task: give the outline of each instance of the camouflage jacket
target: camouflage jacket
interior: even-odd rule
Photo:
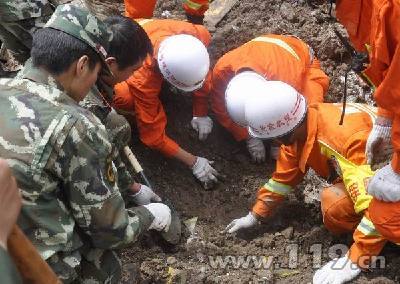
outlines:
[[[25,0],[0,0],[0,22],[12,22],[31,18],[35,18],[47,15],[51,15],[54,10],[51,4],[48,0],[33,0],[29,1]]]
[[[114,123],[109,120],[113,120],[113,116],[121,116],[114,112],[111,106],[112,99],[114,92],[113,88],[100,79],[96,83],[96,85],[92,87],[88,95],[79,104],[83,107],[92,112],[105,126],[109,137],[109,141],[113,142],[115,151],[114,156],[115,157],[113,161],[116,166],[118,173],[118,185],[122,194],[126,193],[134,181],[133,178],[125,164],[125,162],[130,163],[125,159],[123,147],[128,144],[124,142],[128,139],[120,139],[123,137],[130,137],[131,133],[131,129],[128,122],[122,116],[118,120],[124,123]]]
[[[135,241],[150,225],[154,218],[145,207],[126,209],[117,184],[116,168],[112,161],[112,145],[108,140],[104,125],[92,113],[82,108],[62,90],[53,77],[39,69],[31,67],[24,71],[24,75],[15,79],[0,79],[0,156],[6,159],[12,168],[23,196],[23,206],[18,223],[34,244],[45,260],[60,251],[69,252],[81,246],[84,238],[89,239],[92,246],[99,248],[113,248],[122,247]]]

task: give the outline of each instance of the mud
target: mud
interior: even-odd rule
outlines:
[[[273,217],[253,231],[235,236],[226,235],[222,231],[231,220],[246,215],[253,201],[258,187],[266,182],[273,170],[274,163],[271,159],[261,165],[252,164],[244,145],[234,142],[230,135],[216,123],[212,133],[206,142],[199,142],[190,126],[191,114],[191,103],[189,99],[175,96],[165,91],[163,99],[168,118],[168,134],[185,148],[195,154],[215,161],[216,168],[224,174],[224,181],[211,191],[206,191],[196,182],[187,168],[174,160],[169,160],[144,147],[134,136],[133,147],[155,188],[163,197],[171,200],[184,220],[197,217],[197,222],[193,234],[187,233],[182,243],[175,248],[161,247],[155,235],[148,235],[135,246],[122,251],[122,260],[124,264],[124,283],[153,283],[310,283],[316,267],[325,263],[335,256],[332,246],[340,244],[350,246],[352,242],[352,236],[333,237],[322,225],[319,203],[319,190],[325,183],[313,173],[309,173],[304,181],[288,199]],[[324,69],[331,78],[328,101],[337,102],[341,100],[344,86],[344,75],[351,58],[332,30],[333,24],[344,34],[343,30],[327,13],[328,5],[310,7],[305,1],[241,0],[216,27],[210,50],[213,62],[224,53],[259,35],[266,33],[293,34],[306,41],[314,50]],[[386,268],[362,274],[354,283],[399,283],[398,269],[400,262],[399,251],[390,245],[382,252],[386,259]],[[371,92],[353,73],[349,73],[348,92],[350,101],[371,102]],[[184,19],[179,1],[159,1],[155,16]],[[217,266],[218,256],[229,262],[225,267]],[[231,256],[242,257],[244,264],[238,265]],[[257,268],[263,259],[265,264]]]
[[[148,234],[134,246],[121,251],[123,267],[123,283],[309,283],[316,268],[334,256],[332,246],[340,244],[348,246],[352,244],[352,236],[333,237],[322,225],[319,203],[319,190],[326,183],[310,172],[304,181],[282,206],[275,215],[253,231],[232,236],[223,233],[223,229],[232,219],[246,215],[254,200],[257,189],[266,182],[273,170],[274,162],[270,159],[262,165],[252,164],[244,145],[235,142],[230,135],[215,122],[212,133],[206,142],[199,142],[190,126],[191,114],[191,103],[189,98],[172,95],[166,91],[163,97],[164,104],[168,117],[168,134],[186,149],[195,154],[215,161],[215,167],[224,174],[224,179],[214,190],[206,191],[194,180],[191,171],[177,161],[167,159],[143,146],[134,132],[132,147],[157,192],[164,198],[170,200],[181,214],[183,220],[197,218],[193,232],[187,231],[181,244],[175,247],[163,246],[155,234]],[[294,1],[262,0],[240,0],[216,27],[210,49],[213,62],[226,52],[261,34],[268,33],[290,34],[295,35],[307,42],[314,50],[324,69],[331,78],[328,101],[337,102],[341,100],[344,87],[344,75],[351,58],[333,31],[333,25],[344,33],[343,29],[327,14],[329,7],[324,4],[313,7],[303,0]],[[400,279],[398,271],[400,264],[399,250],[393,246],[387,246],[383,252],[387,267],[363,273],[354,283],[399,283]],[[122,1],[101,0],[86,0],[86,5],[102,18],[123,11]],[[354,74],[350,72],[348,82],[349,101],[371,102],[371,92]],[[178,0],[158,1],[155,17],[185,18]],[[225,267],[218,265],[218,259],[228,261]],[[234,262],[232,257],[242,258],[242,265]]]

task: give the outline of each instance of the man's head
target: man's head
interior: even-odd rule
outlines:
[[[191,35],[183,34],[169,36],[161,42],[157,55],[157,60],[159,69],[163,76],[171,85],[184,92],[192,92],[202,87],[209,71],[210,61],[207,49],[203,42]]]
[[[152,44],[146,32],[138,23],[131,19],[123,16],[111,16],[106,19],[105,23],[110,31],[112,32],[113,36],[109,44],[108,56],[106,61],[114,76],[113,77],[107,76],[103,77],[108,84],[113,85],[126,80],[136,70],[142,66],[143,61],[146,57],[148,55],[153,53],[153,49]]]
[[[33,36],[31,55],[34,66],[41,68],[47,71],[56,78],[70,96],[77,101],[83,99],[97,79],[97,76],[102,67],[109,72],[105,62],[107,56],[108,44],[111,34],[103,23],[87,11],[71,5],[59,5],[54,13],[43,29],[36,32]]]

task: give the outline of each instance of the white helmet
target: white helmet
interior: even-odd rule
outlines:
[[[157,58],[159,67],[164,78],[171,84],[177,88],[186,92],[190,92],[201,88],[209,70],[210,62],[209,55],[205,46],[200,40],[193,36],[184,34],[171,36],[162,41],[159,48]]]
[[[249,134],[253,137],[270,139],[283,136],[293,130],[302,122],[307,110],[306,99],[291,86],[281,81],[268,81],[267,86],[264,90],[264,96],[252,97],[246,100],[245,107],[245,114],[248,125]]]
[[[225,100],[226,108],[230,117],[233,121],[241,126],[245,127],[248,125],[246,120],[245,113],[245,105],[246,99],[252,96],[258,96],[263,95],[267,80],[263,77],[255,72],[251,71],[245,71],[233,77],[230,81],[226,89],[225,94]]]

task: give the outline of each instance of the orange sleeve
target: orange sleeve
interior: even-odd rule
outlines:
[[[214,68],[212,75],[211,100],[211,107],[216,116],[219,123],[225,128],[234,136],[235,140],[240,141],[247,139],[249,136],[247,129],[235,123],[230,117],[226,108],[225,101],[225,91],[229,81],[234,76],[234,72],[228,68],[223,68],[219,67],[222,62],[219,62]]]
[[[207,76],[205,80],[204,84],[200,90],[194,92],[193,95],[193,116],[201,117],[209,115],[208,114],[208,103],[209,95],[211,87],[211,71],[210,71]]]
[[[139,0],[124,0],[125,8],[125,16],[126,16],[132,19],[148,18],[152,18],[155,7],[157,1],[155,0],[147,0],[143,1]]]
[[[320,67],[320,63],[318,59],[314,59],[311,65],[308,69],[304,79],[303,94],[307,99],[308,104],[318,103],[322,103],[327,92],[329,87],[329,78],[323,71]]]
[[[271,178],[264,186],[260,188],[257,194],[256,202],[252,208],[252,212],[261,217],[265,218],[271,216],[275,210],[284,199],[287,194],[301,181],[305,174],[298,168],[297,147],[293,146],[281,146],[280,153],[277,162],[276,169]]]
[[[366,270],[373,259],[373,258],[379,255],[387,241],[387,240],[381,236],[372,223],[369,218],[368,212],[366,211],[364,216],[355,231],[353,235],[354,242],[350,249],[348,254],[351,261],[358,264],[358,266]]]
[[[395,115],[391,112],[381,107],[378,107],[378,111],[377,112],[378,116],[384,117],[388,119],[393,120],[394,116]]]
[[[400,116],[400,88],[397,86],[400,81],[400,45],[398,35],[400,32],[400,17],[398,16],[400,12],[400,4],[396,3],[396,1],[387,1],[387,4],[383,5],[377,10],[373,19],[373,26],[371,39],[372,43],[371,61],[370,65],[372,66],[381,73],[382,82],[377,87],[374,96],[379,106]]]
[[[184,0],[182,6],[183,4],[183,9],[184,9],[186,13],[195,16],[204,16],[204,13],[208,10],[209,6],[209,0]]]
[[[178,151],[179,147],[177,143],[168,137],[165,130],[167,122],[167,118],[160,100],[159,95],[163,79],[161,75],[150,68],[145,66],[138,70],[127,80],[131,93],[134,97],[134,102],[137,124],[141,141],[146,145],[161,152],[167,156],[174,156]]]

